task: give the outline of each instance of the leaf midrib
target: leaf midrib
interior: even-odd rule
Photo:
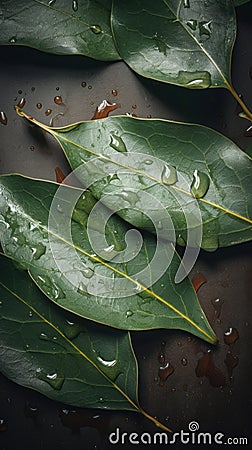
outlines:
[[[67,17],[76,21],[90,29],[94,24],[89,24],[83,20],[79,17],[65,11],[61,10],[57,8],[53,5],[50,5],[39,0],[34,0],[35,2],[39,4],[55,11]],[[101,30],[101,34],[103,34],[112,39],[112,35],[109,34],[102,29]]]
[[[196,329],[202,334],[211,342],[215,342],[214,335],[210,335],[197,324],[182,312],[167,301],[159,295],[139,282],[134,279],[124,272],[111,265],[107,262],[94,255],[89,253],[80,247],[70,242],[61,236],[51,230],[44,225],[36,221],[22,209],[22,217],[30,222],[36,223],[40,229],[44,231],[69,246],[73,248],[77,251],[86,256],[90,259],[106,267],[113,272],[125,278],[129,281],[134,284],[138,287],[140,286],[142,290],[146,292],[157,300],[162,303],[170,309]]]
[[[229,90],[232,91],[232,86],[224,75],[217,63],[214,60],[211,56],[190,31],[184,24],[180,19],[179,17],[173,10],[167,2],[167,0],[162,0],[163,2],[183,28],[193,40],[200,49],[210,61],[218,72]]]

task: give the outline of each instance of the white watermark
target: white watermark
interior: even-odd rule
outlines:
[[[234,437],[226,436],[221,432],[209,433],[211,432],[201,432],[199,422],[193,421],[188,424],[188,430],[182,430],[170,434],[163,432],[156,432],[152,434],[147,432],[137,433],[139,432],[124,432],[118,427],[109,435],[108,439],[111,445],[122,445],[127,444],[138,445],[142,444],[149,445],[166,445],[181,444],[188,445],[186,444],[203,445],[249,445],[249,441],[248,437]]]

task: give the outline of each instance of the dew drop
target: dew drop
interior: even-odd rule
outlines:
[[[83,82],[82,80],[81,85],[84,89],[87,85],[88,84],[84,81]]]
[[[214,314],[216,318],[219,318],[220,316],[223,303],[223,300],[219,299],[221,298],[216,298],[211,301],[211,302],[214,308]]]
[[[2,418],[0,418],[0,432],[5,432],[7,429],[8,428],[6,420]]]
[[[190,20],[186,22],[186,23],[188,27],[194,31],[196,30],[197,26],[197,20],[193,19]]]
[[[51,6],[57,1],[55,0],[49,0],[48,5]]]
[[[80,282],[78,286],[77,291],[79,294],[86,294],[87,292],[87,286],[82,282]]]
[[[79,324],[78,322],[74,322],[67,320],[63,330],[64,334],[67,338],[71,340],[76,338],[81,332],[86,332],[86,330],[83,325]]]
[[[190,8],[190,1],[188,0],[184,0],[184,8]]]
[[[236,328],[230,327],[224,334],[224,340],[225,344],[230,345],[234,344],[239,338],[239,336],[238,332]]]
[[[181,360],[181,364],[184,366],[186,366],[188,362],[187,358],[183,357]]]
[[[9,40],[10,45],[11,44],[15,44],[17,40],[16,36],[12,36]]]
[[[108,117],[108,114],[112,111],[117,109],[120,105],[116,103],[111,103],[106,100],[103,100],[97,107],[94,115],[91,120],[95,120]]]
[[[42,243],[38,243],[32,247],[32,252],[33,258],[34,260],[38,260],[41,256],[45,254],[46,250],[46,248]]]
[[[126,313],[126,318],[131,317],[133,314],[134,313],[130,310],[129,309]]]
[[[102,31],[101,27],[98,25],[92,25],[91,24],[90,29],[94,34],[100,34]]]
[[[0,123],[3,125],[7,125],[8,120],[6,115],[2,110],[0,113]]]
[[[77,0],[73,0],[72,5],[72,7],[73,11],[77,12],[78,10],[78,1]]]
[[[118,94],[118,91],[115,89],[112,90],[112,95],[115,96],[119,95]]]
[[[163,168],[161,175],[161,179],[162,183],[169,185],[173,185],[177,180],[177,172],[175,168],[176,167],[165,165]]]
[[[153,164],[153,160],[148,160],[148,159],[144,161],[144,164],[149,165]]]
[[[114,194],[117,195],[125,200],[130,203],[131,206],[134,207],[138,201],[139,199],[137,193],[133,191],[127,190],[126,192],[126,190],[119,193]]]
[[[212,20],[208,21],[203,21],[199,22],[199,35],[202,36],[210,37],[211,33],[211,28]]]
[[[178,78],[177,80],[179,84],[183,84],[184,86],[188,88],[199,89],[203,89],[208,88],[211,84],[211,76],[209,72],[205,71],[188,72],[186,71],[179,71],[178,74]]]
[[[159,220],[157,224],[157,228],[158,230],[162,230],[163,228],[162,222]]]
[[[230,378],[232,375],[233,369],[238,366],[239,361],[238,357],[233,355],[230,351],[228,351],[224,360],[224,362],[227,367],[229,374]]]
[[[21,109],[25,106],[26,100],[23,96],[19,101],[17,105],[17,107],[19,107]]]
[[[210,180],[207,174],[196,169],[194,172],[193,176],[193,180],[191,186],[191,192],[195,198],[200,198],[204,197],[208,190],[210,182]]]
[[[45,115],[48,116],[52,113],[52,111],[49,107],[45,112]]]
[[[127,149],[123,140],[120,136],[118,136],[115,134],[111,134],[110,139],[111,137],[110,145],[111,147],[119,152],[127,152]]]
[[[42,369],[37,369],[36,374],[37,378],[48,383],[52,388],[56,390],[60,390],[61,389],[65,379],[64,375],[55,371],[56,372],[51,373],[47,373],[41,370]]]
[[[62,213],[63,211],[63,206],[62,208],[61,204],[57,204],[56,208],[59,213]]]
[[[225,378],[223,374],[219,368],[215,366],[212,357],[213,356],[212,351],[208,350],[210,351],[205,352],[201,358],[198,361],[195,371],[197,377],[203,377],[203,376],[207,377],[210,383],[213,387],[218,387],[225,386],[226,382]]]
[[[60,96],[55,96],[54,99],[54,103],[58,105],[60,105],[64,102],[62,102],[62,97]]]
[[[165,366],[160,366],[158,373],[158,375],[160,379],[159,386],[163,387],[165,383],[168,378],[174,371],[174,368],[168,361]]]
[[[37,109],[41,109],[42,107],[42,105],[39,101],[36,105]]]
[[[93,276],[94,272],[93,270],[87,267],[81,270],[81,271],[84,276],[84,277],[89,279]]]

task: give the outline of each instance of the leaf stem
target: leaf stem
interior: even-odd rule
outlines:
[[[252,114],[242,99],[238,94],[231,84],[227,83],[226,82],[228,90],[230,91],[232,95],[241,107],[247,118],[251,121],[252,121]]]

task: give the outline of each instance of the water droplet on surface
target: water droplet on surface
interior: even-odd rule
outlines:
[[[60,105],[64,102],[62,102],[62,97],[60,96],[55,96],[54,99],[54,103],[58,105]]]
[[[184,366],[186,366],[188,362],[187,358],[183,357],[181,360],[181,364]]]
[[[144,161],[144,164],[149,165],[153,164],[153,160],[148,160],[148,159]]]
[[[133,191],[127,190],[126,192],[126,190],[119,193],[116,193],[114,194],[122,198],[127,201],[130,205],[130,206],[134,207],[138,201],[139,199],[137,193]]]
[[[210,182],[210,180],[207,174],[196,169],[194,172],[193,176],[193,180],[191,186],[191,192],[195,198],[200,198],[204,197],[208,190]]]
[[[86,294],[87,292],[87,286],[82,282],[80,282],[78,286],[77,291],[79,294]]]
[[[163,228],[162,222],[160,221],[158,221],[157,225],[157,229],[160,230],[164,229]]]
[[[48,5],[51,6],[57,1],[55,0],[49,0]]]
[[[82,80],[81,85],[84,89],[87,85],[88,84],[84,81],[83,82]]]
[[[37,103],[36,105],[37,109],[41,109],[42,108],[42,104],[41,103]]]
[[[56,372],[51,373],[47,373],[41,370],[42,369],[37,369],[36,374],[37,378],[48,383],[52,388],[56,390],[60,390],[61,389],[65,379],[64,375],[55,371]]]
[[[226,365],[228,370],[229,376],[230,378],[232,375],[233,369],[238,365],[239,361],[238,357],[233,355],[230,351],[228,351],[224,360],[225,365]]]
[[[183,1],[184,7],[185,8],[190,8],[190,1],[189,0],[185,0]]]
[[[129,309],[126,313],[126,318],[131,317],[134,313],[130,310]]]
[[[184,237],[180,234],[179,234],[176,239],[177,244],[180,246],[184,247],[186,245],[186,241]]]
[[[38,243],[32,247],[32,252],[33,258],[34,260],[38,260],[41,256],[45,254],[46,250],[46,248],[42,243]]]
[[[89,27],[91,31],[95,34],[100,34],[102,31],[101,27],[98,25],[92,25]]]
[[[6,420],[2,418],[0,418],[0,432],[5,432],[7,429],[8,428]]]
[[[95,120],[108,117],[109,112],[110,112],[117,109],[120,105],[116,103],[111,103],[106,100],[103,100],[97,107],[94,115],[91,120]]]
[[[219,298],[215,298],[217,299],[213,299],[211,302],[214,308],[214,313],[216,318],[219,318],[220,316],[223,303],[223,302],[224,301]]]
[[[225,386],[226,382],[225,377],[219,368],[215,366],[215,365],[212,358],[213,354],[212,355],[213,352],[209,350],[209,351],[205,352],[203,355],[198,361],[195,371],[197,377],[201,377],[205,376],[213,387],[218,387]]]
[[[199,288],[207,281],[205,277],[200,273],[198,273],[194,275],[191,281],[194,288],[195,292],[198,292]]]
[[[159,386],[163,387],[165,383],[168,378],[174,371],[174,368],[168,361],[165,366],[160,366],[158,373],[158,375],[160,379]]]
[[[161,175],[161,180],[163,184],[171,185],[177,182],[177,172],[174,166],[165,165],[163,168]]]
[[[112,90],[112,95],[115,96],[119,95],[118,94],[118,91],[115,89]]]
[[[52,113],[52,111],[49,107],[45,112],[45,115],[48,116]]]
[[[16,36],[12,36],[9,40],[10,45],[11,44],[15,44],[17,40]]]
[[[230,345],[234,344],[239,338],[239,336],[238,332],[236,328],[230,327],[224,334],[224,340],[225,344]]]
[[[111,137],[110,145],[111,147],[119,152],[127,152],[127,149],[123,140],[120,136],[118,136],[115,134],[111,134],[110,139]]]
[[[252,125],[248,127],[244,133],[244,136],[247,137],[251,137],[252,135]]]
[[[77,0],[73,0],[72,3],[72,7],[73,11],[77,12],[78,10],[78,1]]]
[[[17,105],[17,107],[19,107],[21,109],[25,106],[26,100],[23,96],[19,101]]]
[[[7,125],[8,121],[6,114],[2,111],[0,113],[0,123],[3,125]]]

